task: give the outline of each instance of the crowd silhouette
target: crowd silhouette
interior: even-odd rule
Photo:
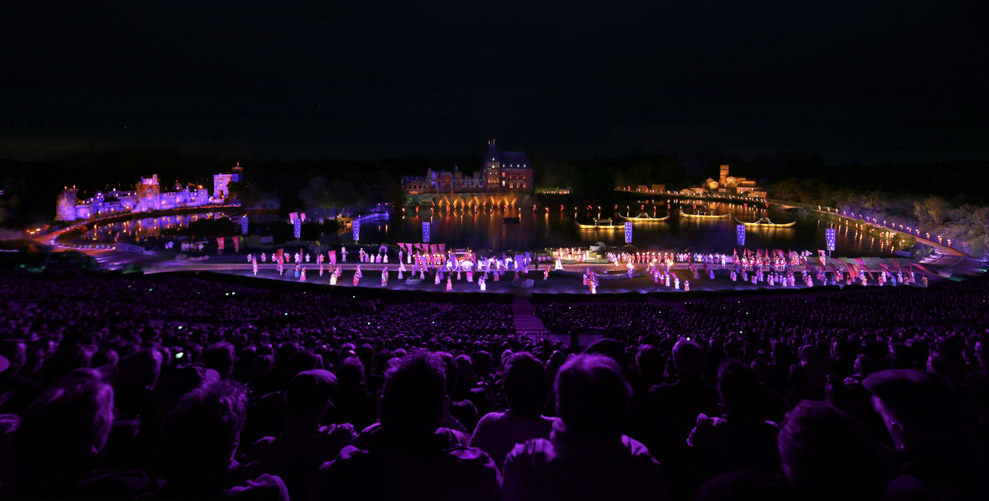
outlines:
[[[764,296],[579,302],[540,298],[535,312],[554,334],[595,334],[584,347],[515,335],[509,301],[459,302],[449,297],[422,296],[412,303],[360,298],[308,288],[289,289],[186,276],[3,273],[0,277],[0,477],[1,498],[353,500],[372,499],[574,500],[579,499],[961,500],[989,498],[985,452],[989,443],[989,282],[982,278],[921,288],[885,288]]]

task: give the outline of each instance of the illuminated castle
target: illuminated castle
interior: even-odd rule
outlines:
[[[142,178],[133,191],[113,189],[106,192],[99,191],[92,197],[82,200],[78,199],[78,190],[74,185],[71,189],[67,187],[57,196],[55,221],[76,221],[116,214],[122,214],[132,212],[147,212],[208,205],[212,203],[222,203],[229,194],[228,183],[238,181],[241,169],[239,164],[233,169],[237,172],[230,174],[218,174],[214,176],[214,196],[210,196],[209,190],[200,185],[176,183],[171,191],[162,191],[158,176],[154,174],[148,178]]]
[[[427,170],[426,176],[406,176],[401,179],[403,188],[408,194],[448,193],[513,192],[533,192],[533,170],[525,152],[498,152],[494,138],[488,141],[489,147],[482,172],[476,172],[470,176],[465,176],[455,163],[454,171],[439,171]]]
[[[474,193],[486,191],[485,180],[479,171],[470,176],[465,176],[455,163],[453,171],[435,171],[431,169],[427,170],[426,176],[409,176],[401,178],[403,189],[410,194],[420,194],[438,192]]]
[[[486,183],[487,191],[518,191],[531,192],[533,188],[533,171],[525,152],[499,152],[496,146],[495,139],[489,139],[489,152],[485,159],[484,170],[487,182]]]
[[[229,196],[228,184],[232,182],[239,182],[243,169],[238,162],[231,173],[214,174],[214,181],[213,198],[222,200]]]

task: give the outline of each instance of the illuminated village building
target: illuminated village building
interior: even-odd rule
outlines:
[[[113,189],[105,192],[99,190],[94,196],[82,200],[78,199],[79,190],[75,187],[64,189],[56,199],[56,221],[76,221],[118,214],[147,212],[183,208],[196,207],[223,202],[229,194],[228,183],[238,181],[241,169],[238,163],[234,173],[214,175],[214,188],[212,198],[208,189],[200,185],[176,183],[171,190],[163,191],[156,173],[148,178],[142,178],[133,191]]]
[[[525,152],[499,152],[496,146],[495,140],[491,138],[482,171],[466,177],[455,164],[454,171],[434,171],[430,168],[424,176],[409,176],[401,178],[403,189],[409,194],[449,193],[522,192],[531,193],[533,189],[533,169]]]
[[[718,181],[708,177],[701,187],[691,188],[687,190],[699,195],[714,194],[742,196],[753,198],[766,198],[767,194],[765,189],[758,186],[756,181],[748,178],[732,176],[729,173],[729,165],[720,165],[720,175]]]
[[[630,185],[617,188],[626,191],[630,191],[638,193],[660,194],[666,192],[666,187],[662,184],[654,184],[650,185],[640,185],[634,186]]]

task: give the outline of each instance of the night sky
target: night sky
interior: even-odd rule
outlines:
[[[399,156],[443,157],[472,154],[494,135],[504,149],[575,158],[712,151],[745,155],[787,151],[821,152],[830,162],[921,162],[937,160],[989,158],[988,29],[985,2],[883,1],[767,2],[337,2],[309,0],[212,2],[178,0],[163,2],[6,2],[0,14],[0,157],[42,158],[94,149],[155,148],[212,154],[218,140],[224,154],[241,153],[258,157],[378,159]]]

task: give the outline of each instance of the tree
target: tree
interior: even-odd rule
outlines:
[[[258,203],[259,197],[254,188],[245,181],[238,181],[234,182],[229,182],[227,186],[229,193],[228,198],[237,199],[240,203],[242,208],[248,208],[255,207]]]
[[[320,174],[311,178],[306,186],[299,191],[299,199],[309,207],[333,207],[336,201],[326,178]]]
[[[914,203],[914,214],[921,222],[931,222],[936,225],[941,225],[947,212],[951,209],[950,204],[945,200],[935,196],[931,196]]]

